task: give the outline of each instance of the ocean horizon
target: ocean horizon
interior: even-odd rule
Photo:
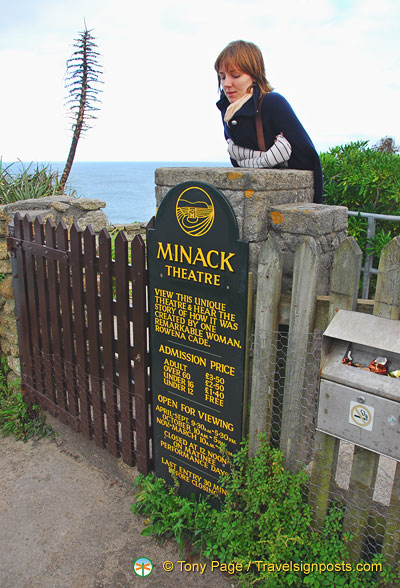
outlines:
[[[230,166],[230,162],[81,162],[74,162],[67,183],[67,190],[75,190],[77,196],[82,197],[95,198],[106,202],[106,206],[103,210],[111,224],[128,224],[136,221],[141,222],[148,222],[156,212],[155,187],[154,174],[156,169],[162,167],[213,167]],[[45,161],[47,162],[32,162],[32,169],[38,165],[49,166],[53,171],[57,171],[61,174],[64,168],[65,162]],[[28,166],[27,162],[18,162],[12,165],[17,169]],[[3,162],[3,168],[9,164]]]

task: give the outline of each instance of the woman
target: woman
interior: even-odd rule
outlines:
[[[266,78],[264,62],[259,48],[251,42],[236,41],[229,44],[220,54],[215,63],[221,96],[217,106],[221,112],[224,125],[225,138],[228,142],[228,150],[232,163],[236,167],[267,167],[284,166],[294,169],[314,171],[314,202],[321,203],[323,187],[322,171],[319,157],[311,140],[286,99],[273,90]]]

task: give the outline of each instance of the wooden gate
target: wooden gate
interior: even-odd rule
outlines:
[[[69,231],[62,220],[56,228],[50,219],[44,225],[39,218],[33,223],[27,215],[23,218],[17,213],[14,219],[14,229],[9,238],[9,248],[12,258],[22,374],[22,387],[28,399],[86,436],[129,465],[137,465],[139,472],[146,473],[151,469],[150,447],[151,429],[151,415],[149,383],[148,314],[146,303],[147,271],[145,267],[145,245],[140,235],[136,236],[129,247],[125,234],[121,231],[114,240],[104,228],[97,237],[89,225],[83,233],[75,223]]]

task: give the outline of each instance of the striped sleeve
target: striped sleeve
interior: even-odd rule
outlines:
[[[292,150],[289,141],[281,135],[278,135],[274,144],[268,151],[264,152],[250,149],[236,145],[230,140],[228,140],[228,151],[231,158],[237,161],[239,167],[262,168],[271,168],[284,162],[289,160]]]

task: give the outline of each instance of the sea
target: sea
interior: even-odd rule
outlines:
[[[76,195],[82,197],[95,198],[106,202],[105,212],[110,224],[128,224],[136,221],[143,222],[148,222],[156,212],[155,189],[155,169],[162,167],[217,167],[230,165],[228,163],[216,162],[74,162],[67,183],[67,188],[76,191]],[[59,171],[61,175],[65,164],[60,162],[39,162],[39,167],[47,165],[54,171]],[[23,166],[27,167],[27,163],[19,163],[12,166],[13,170]],[[32,166],[32,170],[36,168],[36,161]]]

